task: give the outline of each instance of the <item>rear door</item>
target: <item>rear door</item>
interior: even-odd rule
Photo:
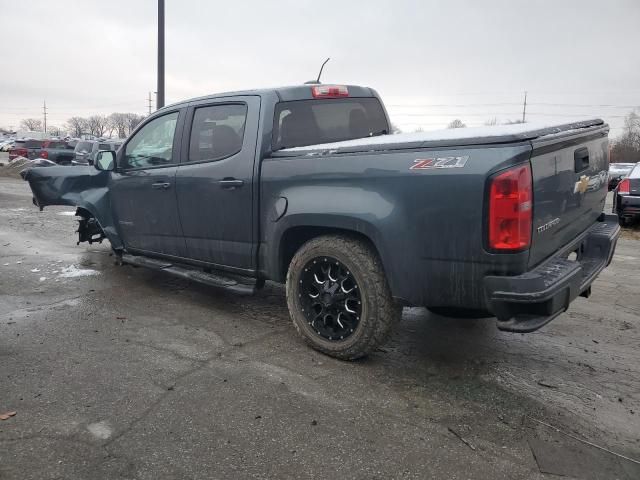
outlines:
[[[192,104],[188,111],[183,137],[182,162],[177,171],[176,180],[179,212],[189,258],[242,271],[255,269],[254,240],[253,201],[255,193],[253,178],[261,99],[257,96],[237,96]]]
[[[534,193],[532,240],[530,254],[530,265],[534,266],[569,243],[594,223],[603,210],[607,192],[608,174],[608,140],[604,128],[598,131],[563,137],[550,140],[537,140],[533,142],[533,150],[531,159]]]
[[[110,185],[111,200],[115,223],[119,234],[128,250],[137,250],[148,253],[182,257],[187,255],[178,214],[175,179],[180,147],[180,112],[176,110],[154,118],[141,127],[127,142],[118,156],[118,166],[112,177]]]

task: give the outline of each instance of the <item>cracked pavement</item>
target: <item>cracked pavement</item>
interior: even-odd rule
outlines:
[[[114,265],[108,244],[76,247],[75,221],[68,207],[51,207],[40,213],[31,203],[28,185],[16,179],[0,178],[0,413],[16,410],[17,415],[0,423],[0,478],[4,479],[375,478],[521,479],[572,478],[640,478],[640,414],[640,249],[640,240],[630,233],[621,239],[612,265],[599,276],[590,299],[579,298],[570,310],[536,333],[523,335],[498,332],[492,319],[474,320],[441,318],[422,309],[407,309],[391,342],[364,361],[345,363],[310,350],[296,336],[289,319],[282,286],[271,284],[254,297],[242,297],[140,268]]]

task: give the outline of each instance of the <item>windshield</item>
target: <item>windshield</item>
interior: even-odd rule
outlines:
[[[38,140],[26,140],[24,146],[27,148],[41,148],[42,144],[42,141]]]
[[[78,143],[75,148],[76,153],[77,152],[90,152],[92,149],[93,142],[78,142]]]
[[[68,148],[67,143],[63,141],[49,141],[47,145],[47,148],[54,149],[64,149]]]
[[[629,178],[633,179],[637,179],[640,178],[640,163],[638,163],[633,169],[629,175]]]
[[[634,166],[632,163],[631,165],[625,164],[610,164],[610,171],[618,173],[624,173],[628,172],[632,170]]]
[[[274,121],[273,150],[349,140],[390,133],[386,116],[378,98],[367,98],[352,98],[309,100],[285,102],[277,103]]]

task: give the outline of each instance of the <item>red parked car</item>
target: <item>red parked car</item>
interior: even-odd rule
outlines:
[[[12,161],[16,158],[20,156],[31,159],[38,158],[42,147],[43,142],[41,140],[29,139],[19,139],[15,141],[14,146],[9,152],[9,161]]]

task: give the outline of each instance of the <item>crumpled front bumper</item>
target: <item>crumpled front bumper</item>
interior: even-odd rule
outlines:
[[[484,279],[485,292],[490,310],[497,318],[497,325],[500,330],[523,333],[530,332],[538,329],[568,309],[571,302],[579,296],[589,296],[591,285],[597,276],[611,261],[620,232],[617,215],[604,215],[573,243],[556,255],[530,271],[517,276],[489,276]],[[573,261],[567,258],[573,251],[577,255]]]

